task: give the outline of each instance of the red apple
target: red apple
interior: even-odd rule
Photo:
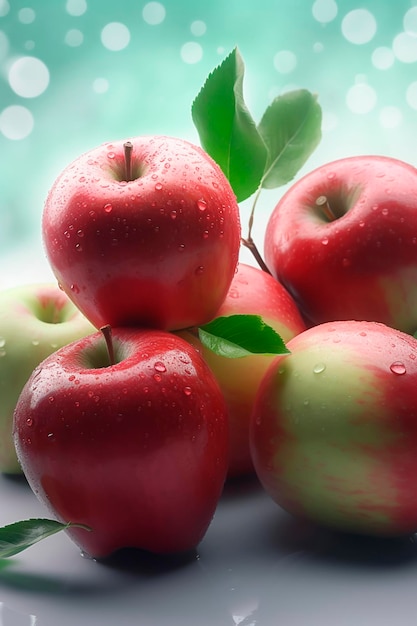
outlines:
[[[417,499],[415,495],[417,480],[417,342],[413,337],[376,322],[354,321],[338,321],[326,323],[310,328],[289,341],[287,345],[292,354],[276,358],[261,384],[251,421],[250,440],[255,469],[265,489],[278,504],[293,514],[339,530],[373,535],[392,536],[417,532]]]
[[[378,321],[412,334],[417,329],[417,170],[411,165],[392,158],[377,156],[358,156],[343,159],[321,166],[291,186],[278,203],[268,222],[265,235],[265,260],[272,273],[282,282],[294,297],[307,321],[311,325],[333,320],[354,319]]]
[[[181,334],[197,347],[212,370],[226,399],[229,412],[230,436],[230,451],[228,477],[234,477],[252,473],[253,467],[249,447],[249,423],[257,390],[266,371],[274,357],[257,355],[234,359],[223,357],[204,347],[196,337],[187,332]],[[287,341],[305,329],[305,325],[293,299],[281,284],[274,279],[270,274],[250,265],[240,263],[225,300],[217,313],[217,316],[227,316],[241,314],[261,315],[264,321]]]
[[[21,394],[15,412],[14,438],[19,461],[33,491],[59,521],[83,523],[91,528],[91,532],[78,528],[69,528],[68,533],[80,548],[93,557],[104,557],[123,547],[135,547],[158,553],[182,552],[194,548],[203,537],[210,523],[223,487],[227,469],[228,428],[225,402],[213,375],[198,352],[185,341],[172,334],[156,330],[121,329],[113,332],[114,364],[110,364],[103,337],[100,332],[70,344],[49,357],[36,369]]]
[[[102,145],[81,156],[64,169],[51,188],[44,207],[42,227],[47,256],[60,285],[86,317],[98,328],[107,324],[114,326],[150,326],[170,330],[199,325],[211,319],[226,295],[237,264],[240,244],[239,209],[231,186],[217,164],[200,148],[182,139],[160,136],[142,136],[129,142],[119,141]]]

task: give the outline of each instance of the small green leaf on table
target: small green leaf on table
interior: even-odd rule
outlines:
[[[322,112],[316,96],[307,90],[299,89],[284,94],[275,98],[266,110],[258,126],[258,130],[268,149],[268,157],[262,182],[262,187],[272,189],[286,184],[291,181],[321,141],[321,130]]]
[[[21,552],[40,541],[70,527],[80,527],[86,530],[91,530],[86,526],[81,524],[69,523],[61,523],[57,521],[48,519],[28,519],[7,525],[0,528],[0,559],[4,559],[15,555]]]
[[[203,345],[217,354],[229,358],[239,358],[255,354],[262,355],[274,355],[289,354],[289,351],[280,335],[270,326],[265,323],[260,315],[231,315],[216,318],[198,329],[198,335]]]
[[[212,71],[192,104],[192,118],[199,134],[202,147],[218,164],[229,181],[239,203],[251,196],[259,187],[264,171],[267,155],[267,149],[254,121],[245,103],[243,93],[244,63],[236,47],[218,67]]]

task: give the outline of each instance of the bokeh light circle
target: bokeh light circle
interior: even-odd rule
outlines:
[[[12,105],[5,108],[0,114],[0,132],[7,138],[13,140],[20,140],[25,138],[32,132],[34,125],[33,115],[28,108],[20,105]]]
[[[158,2],[148,2],[143,8],[142,12],[142,16],[145,22],[150,25],[157,25],[163,22],[166,15],[166,11],[164,5]]]
[[[338,12],[338,8],[337,3],[333,0],[316,0],[312,7],[312,13],[314,18],[319,22],[324,24],[330,22],[336,18]]]
[[[377,29],[377,24],[374,16],[368,9],[355,9],[345,15],[342,21],[341,27],[343,36],[351,43],[359,45],[367,43],[372,40],[376,33]]]
[[[380,70],[385,70],[390,68],[393,64],[395,60],[395,57],[392,49],[384,46],[376,48],[372,54],[372,63],[374,67]]]
[[[77,17],[83,15],[87,9],[87,5],[86,0],[67,0],[66,5],[66,10],[68,14]]]
[[[101,94],[106,92],[109,88],[109,83],[107,79],[103,78],[98,78],[93,81],[93,89],[96,93]]]
[[[414,6],[407,11],[404,16],[403,21],[403,27],[405,32],[410,35],[417,36],[417,6]]]
[[[408,86],[406,92],[406,99],[407,103],[411,108],[416,109],[417,109],[417,81],[412,81]]]
[[[273,62],[275,69],[279,72],[285,74],[292,72],[295,68],[297,64],[297,57],[292,51],[288,50],[282,50],[274,55]]]
[[[0,17],[7,15],[10,9],[10,5],[8,1],[9,0],[0,0]]]
[[[381,109],[379,116],[380,125],[387,129],[391,129],[396,128],[401,124],[402,120],[402,112],[398,107],[394,106],[386,106]]]
[[[101,41],[104,47],[112,51],[119,51],[127,47],[130,41],[130,32],[127,26],[120,22],[110,22],[101,30]]]
[[[200,20],[196,20],[191,23],[190,30],[193,35],[197,37],[204,35],[207,29],[205,22],[204,22]]]
[[[203,50],[201,45],[196,42],[187,42],[181,47],[180,54],[182,59],[185,63],[192,64],[199,62],[202,58],[203,54]]]
[[[8,76],[9,84],[12,90],[18,95],[25,98],[32,98],[41,95],[48,87],[50,78],[48,68],[41,60],[36,57],[30,56],[23,56],[14,61],[9,69]]]
[[[377,95],[375,89],[366,83],[357,83],[348,89],[346,96],[346,103],[348,107],[353,113],[360,114],[366,114],[373,110],[377,102]]]
[[[68,30],[65,36],[65,43],[71,47],[75,47],[80,46],[83,42],[84,38],[83,34],[80,30],[76,29],[72,29]]]
[[[413,63],[417,61],[417,38],[405,32],[401,32],[394,38],[392,47],[395,57],[400,61],[404,63]]]
[[[32,23],[35,19],[36,15],[35,11],[31,8],[21,8],[18,13],[18,17],[19,21],[23,24],[28,24]]]

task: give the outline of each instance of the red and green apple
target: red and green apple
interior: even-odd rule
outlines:
[[[76,308],[68,297],[53,283],[34,283],[5,289],[0,292],[0,473],[21,473],[12,438],[13,414],[19,395],[35,367],[49,355],[66,344],[94,332],[94,328]]]
[[[249,447],[249,423],[255,397],[260,383],[274,356],[256,355],[232,359],[217,354],[202,344],[196,336],[187,331],[180,334],[197,347],[212,370],[226,399],[229,413],[230,433],[230,452],[228,477],[236,477],[254,472]],[[284,287],[268,273],[248,264],[240,263],[227,295],[216,316],[247,315],[260,315],[265,323],[272,327],[282,338],[285,342],[305,329],[305,325],[293,299]]]
[[[417,341],[411,336],[377,322],[355,321],[335,321],[321,324],[304,331],[288,342],[289,355],[276,358],[264,377],[256,399],[250,427],[250,443],[255,470],[267,493],[281,506],[292,514],[342,531],[383,536],[407,535],[417,531],[417,500],[415,493],[417,478]]]

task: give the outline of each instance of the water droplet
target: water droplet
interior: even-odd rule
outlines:
[[[326,368],[326,365],[323,363],[317,363],[313,368],[313,372],[316,374],[322,373]]]
[[[192,391],[191,387],[187,386],[186,385],[183,389],[183,391],[186,396],[190,396],[192,392]]]
[[[55,401],[55,397],[53,396],[49,396],[48,400],[50,404],[51,402],[51,404]]]
[[[78,242],[75,246],[75,248],[77,251],[78,252],[82,252],[82,245],[79,243]]]
[[[383,208],[381,212],[382,214],[382,215],[386,216],[390,213],[389,212],[388,208]]]
[[[309,400],[307,399],[305,399],[303,404],[306,406],[310,405],[309,404]]]
[[[162,190],[163,188],[163,187],[162,183],[159,182],[155,184],[155,190],[158,191]]]
[[[196,275],[200,275],[204,273],[204,266],[198,266],[195,271],[195,273]]]
[[[31,340],[33,341],[31,342],[33,346],[38,346],[40,342],[38,341],[40,340],[33,339],[35,340]]]
[[[77,236],[81,238],[84,237],[84,231],[81,229],[80,228],[77,232]]]
[[[399,361],[394,361],[390,366],[390,368],[391,372],[397,375],[402,375],[406,373],[406,369],[405,364]]]
[[[4,348],[0,348],[0,358],[6,356],[6,350]]]
[[[106,213],[110,213],[111,212],[113,207],[112,206],[110,203],[106,203],[108,204],[105,204],[103,208]]]
[[[166,367],[163,362],[159,361],[156,361],[154,365],[154,369],[159,372],[166,372]]]
[[[170,216],[173,220],[177,218],[177,211],[175,210],[171,210],[170,212]]]
[[[185,244],[181,244],[178,246],[178,250],[181,252],[183,252],[185,248]]]
[[[321,241],[322,245],[328,245],[328,243],[329,241],[327,237],[324,237]]]
[[[206,229],[203,233],[203,239],[207,239],[209,236],[209,231],[207,230]]]
[[[0,337],[0,348],[4,348],[6,343],[6,340],[2,337]]]
[[[27,426],[31,427],[33,424],[33,419],[29,417],[26,420],[26,422]]]
[[[107,157],[110,159],[114,159],[115,157],[115,153],[113,152],[108,152]]]
[[[156,373],[153,377],[156,382],[161,382],[162,378],[160,374]]]
[[[203,199],[199,199],[197,202],[197,206],[200,211],[203,212],[207,209],[207,202]]]
[[[79,287],[75,284],[71,284],[70,287],[70,289],[73,293],[78,294],[80,291]]]

